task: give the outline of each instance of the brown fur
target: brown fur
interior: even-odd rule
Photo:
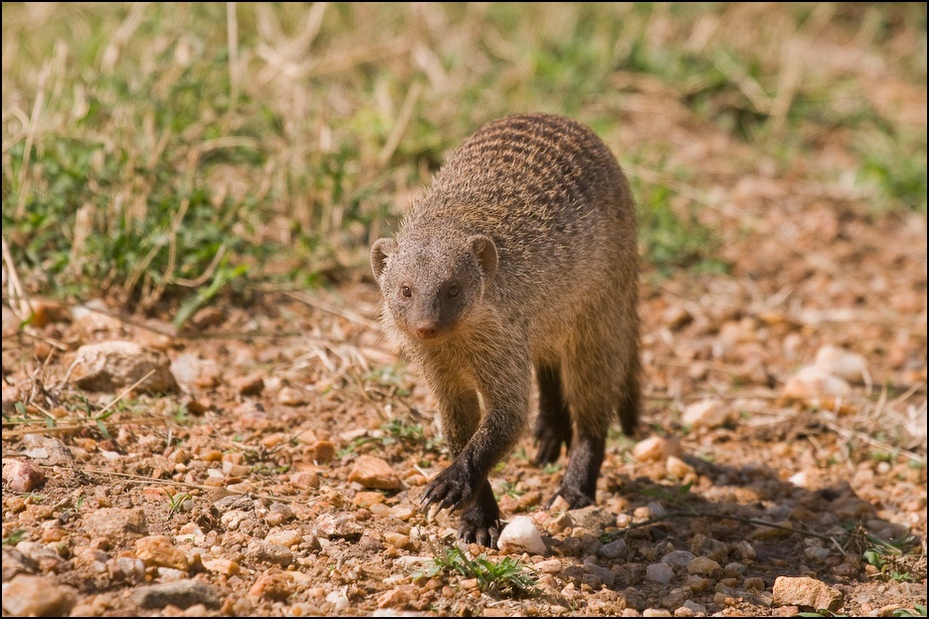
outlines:
[[[456,460],[427,487],[424,503],[463,510],[459,533],[464,540],[493,545],[499,532],[499,510],[486,477],[492,468],[511,451],[529,424],[532,373],[535,369],[541,405],[535,431],[541,464],[558,459],[563,444],[571,449],[568,467],[557,492],[572,508],[593,504],[609,426],[618,412],[623,431],[633,433],[640,406],[637,299],[637,255],[635,209],[626,179],[608,147],[588,128],[564,117],[542,114],[511,115],[485,125],[453,152],[393,239],[379,239],[372,248],[371,265],[384,296],[383,326],[405,355],[419,366],[439,402],[443,433]]]

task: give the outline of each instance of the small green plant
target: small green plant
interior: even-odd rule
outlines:
[[[7,537],[3,538],[2,543],[3,546],[14,546],[25,539],[26,532],[24,530],[16,529],[11,531]]]
[[[701,273],[724,273],[728,271],[729,265],[715,256],[719,242],[712,231],[698,222],[695,205],[674,194],[670,188],[659,185],[651,185],[640,200],[639,213],[640,242],[644,245],[647,262],[658,269],[660,275],[668,275],[676,269],[689,268]]]
[[[925,557],[921,557],[913,552],[919,545],[918,540],[912,535],[908,533],[898,538],[890,540],[884,540],[869,534],[865,534],[865,538],[870,545],[862,554],[863,560],[879,569],[877,577],[898,582],[914,582],[925,577]]]
[[[545,464],[541,467],[541,471],[545,474],[549,475],[557,473],[561,470],[562,466],[559,462],[551,462]]]
[[[63,521],[67,521],[71,516],[80,512],[86,497],[84,495],[80,495],[74,502],[73,505],[63,508],[60,518]]]
[[[367,444],[376,442],[384,446],[394,445],[399,443],[411,447],[417,447],[421,446],[428,450],[434,450],[437,446],[437,441],[426,437],[422,424],[414,424],[400,418],[393,418],[380,427],[381,436],[371,436],[367,435],[354,438],[349,444],[337,451],[337,457],[341,458],[358,452],[358,449]]]
[[[927,164],[925,131],[921,137],[912,138],[903,134],[873,131],[859,135],[856,146],[863,160],[858,172],[858,182],[863,185],[872,187],[879,199],[874,201],[878,206],[873,209],[878,212],[900,208],[925,214],[927,207]]]
[[[924,605],[920,605],[916,604],[913,609],[907,609],[903,608],[894,610],[892,614],[893,617],[927,617],[927,607]]]
[[[176,407],[174,414],[174,421],[179,425],[187,425],[191,423],[191,414],[186,402],[183,402]]]
[[[275,466],[263,462],[259,462],[252,467],[253,472],[258,475],[275,476],[283,474],[290,470],[290,465],[281,465]]]
[[[882,462],[893,463],[897,458],[898,454],[890,451],[876,450],[870,453],[870,457],[873,461],[878,462]]]
[[[395,417],[381,426],[381,429],[387,433],[387,436],[381,439],[383,444],[387,445],[399,442],[407,444],[411,443],[418,444],[426,441],[422,425],[420,424],[412,424],[400,418]]]
[[[690,494],[690,490],[693,484],[689,483],[680,486],[669,487],[661,486],[643,489],[643,494],[650,497],[670,503],[677,506],[685,506],[689,500],[695,496]]]
[[[528,597],[538,594],[537,581],[518,559],[506,557],[495,563],[482,554],[473,559],[468,558],[464,552],[456,546],[445,549],[440,555],[433,558],[433,566],[424,574],[429,578],[441,573],[458,573],[465,578],[476,578],[479,589],[483,592],[496,597]]]
[[[410,395],[410,390],[402,386],[405,381],[405,373],[401,365],[388,365],[372,371],[364,377],[365,379],[375,381],[383,385],[391,387],[394,395],[402,397]]]
[[[517,498],[525,493],[525,491],[519,490],[516,482],[503,482],[502,492],[503,494],[512,498]]]
[[[173,494],[167,489],[164,490],[168,497],[170,510],[169,513],[168,518],[172,518],[183,510],[185,509],[185,502],[192,500],[192,496],[187,493],[177,493]]]

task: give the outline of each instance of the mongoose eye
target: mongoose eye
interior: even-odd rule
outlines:
[[[449,297],[454,297],[458,296],[459,292],[459,289],[457,285],[453,285],[448,288],[448,289],[447,293]]]
[[[400,289],[401,295],[408,298],[412,296],[412,292],[410,287],[406,285],[402,285]]]

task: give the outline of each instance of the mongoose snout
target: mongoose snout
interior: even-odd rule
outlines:
[[[594,503],[609,425],[618,416],[623,432],[633,433],[640,410],[639,322],[636,309],[638,277],[635,208],[627,181],[610,149],[587,127],[564,117],[545,114],[516,114],[485,124],[450,155],[430,186],[414,204],[394,238],[379,239],[371,248],[371,266],[383,295],[382,325],[404,355],[419,366],[438,403],[444,437],[455,460],[426,487],[423,504],[461,510],[459,536],[466,541],[494,545],[500,530],[500,512],[487,477],[495,465],[509,454],[529,425],[533,376],[539,392],[539,411],[534,430],[540,465],[558,460],[563,448],[570,451],[568,466],[556,492],[572,509]]]

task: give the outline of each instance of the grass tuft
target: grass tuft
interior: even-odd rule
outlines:
[[[102,296],[121,309],[145,313],[168,307],[180,327],[198,308],[256,286],[314,287],[353,272],[365,273],[370,242],[391,232],[413,195],[440,165],[448,149],[487,120],[513,111],[538,110],[567,114],[592,125],[625,161],[681,167],[674,157],[685,137],[661,135],[634,141],[627,136],[650,133],[629,128],[643,105],[680,127],[701,122],[777,156],[785,168],[798,154],[828,146],[843,151],[841,163],[820,171],[822,183],[843,183],[849,164],[855,180],[870,193],[875,212],[926,211],[925,96],[908,84],[926,84],[926,5],[606,3],[545,3],[529,10],[522,4],[388,3],[191,3],[187,4],[3,3],[2,226],[24,292],[74,300]],[[660,183],[642,186],[644,261],[663,271],[676,268],[719,270],[712,234],[698,224],[700,206],[681,204]],[[875,85],[872,62],[881,62],[881,82]]]
[[[439,573],[457,573],[466,578],[475,578],[481,591],[495,597],[530,597],[538,594],[537,582],[517,558],[507,557],[495,562],[489,559],[483,554],[472,559],[456,546],[445,548],[441,554],[433,558],[433,570],[426,576],[431,577]]]

